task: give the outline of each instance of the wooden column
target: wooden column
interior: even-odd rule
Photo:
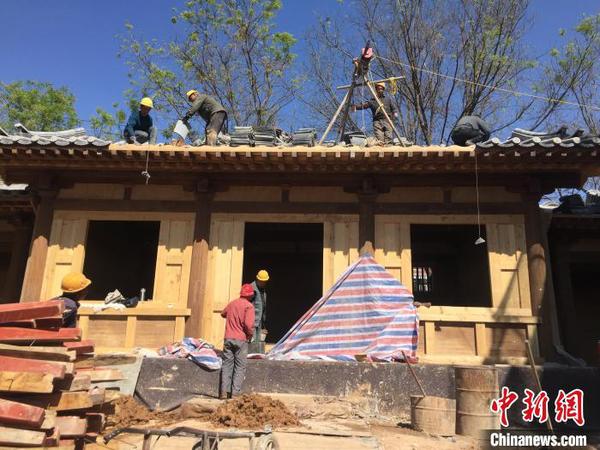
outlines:
[[[542,318],[540,337],[542,356],[550,360],[555,353],[554,345],[560,345],[560,336],[558,328],[555,299],[552,281],[547,238],[547,231],[543,225],[541,213],[538,203],[542,194],[534,191],[523,195],[523,199],[526,204],[525,225],[531,298],[532,314]]]
[[[37,190],[39,201],[35,214],[35,218],[29,256],[27,262],[26,269],[21,294],[21,302],[25,302],[45,300],[40,298],[42,289],[45,266],[53,218],[54,208],[54,203],[57,193],[57,189],[47,188],[42,188]]]
[[[377,195],[377,191],[370,179],[364,179],[361,188],[356,192],[359,202],[359,237],[358,248],[360,248],[364,245],[366,241],[370,241],[376,248],[375,235],[375,208]]]
[[[5,283],[1,297],[4,302],[18,302],[28,255],[31,237],[32,237],[32,220],[28,217],[20,216],[10,221],[15,228],[11,251],[10,262]]]
[[[202,330],[202,316],[204,297],[206,285],[207,270],[209,250],[209,241],[211,218],[211,205],[213,194],[209,192],[196,192],[196,211],[190,272],[190,282],[188,294],[188,306],[191,310],[191,314],[186,323],[185,328],[185,335],[192,337],[199,337],[205,334],[208,330]]]

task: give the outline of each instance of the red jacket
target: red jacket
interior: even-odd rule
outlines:
[[[246,298],[239,298],[230,302],[221,313],[222,317],[226,318],[225,339],[230,339],[246,341],[250,340],[253,337],[255,316],[254,307]]]

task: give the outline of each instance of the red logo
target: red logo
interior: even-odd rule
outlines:
[[[575,389],[566,394],[561,388],[554,403],[555,407],[555,422],[567,422],[568,420],[572,420],[579,426],[583,426],[585,422],[583,415],[583,391],[580,389]]]
[[[500,413],[500,422],[503,427],[507,427],[509,426],[507,414],[507,410],[516,402],[518,398],[518,394],[510,391],[508,387],[504,386],[502,389],[500,398],[492,400],[490,407],[492,412],[496,413]]]
[[[521,401],[526,405],[522,412],[523,421],[532,422],[534,418],[537,418],[539,423],[545,423],[548,419],[548,407],[549,397],[547,393],[543,391],[536,395],[529,389],[525,389],[525,398]]]

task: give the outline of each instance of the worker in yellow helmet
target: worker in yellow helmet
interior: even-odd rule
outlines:
[[[267,300],[266,285],[270,278],[269,273],[263,269],[258,271],[256,278],[251,285],[254,290],[254,294],[253,303],[255,311],[255,320],[254,335],[252,339],[250,352],[255,353],[264,352],[264,347],[263,342],[267,332],[265,327],[266,323],[266,312]]]
[[[153,121],[149,113],[153,107],[153,103],[152,99],[148,97],[144,97],[140,102],[139,109],[132,112],[129,118],[124,131],[124,138],[128,143],[141,144],[145,143],[154,144],[156,143],[156,129],[153,124]]]
[[[200,93],[193,89],[186,92],[186,97],[191,104],[190,108],[182,118],[182,122],[189,128],[189,120],[197,113],[206,123],[205,129],[206,141],[206,145],[213,146],[217,144],[217,138],[222,129],[227,133],[227,126],[225,125],[227,120],[227,112],[220,102],[215,98],[209,95]]]
[[[63,313],[63,327],[72,328],[76,327],[77,313],[80,304],[79,302],[87,296],[91,282],[83,273],[77,272],[71,272],[64,276],[61,284],[62,294],[53,300],[63,300],[65,304],[65,309]]]

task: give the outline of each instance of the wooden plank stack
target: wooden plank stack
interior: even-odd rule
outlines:
[[[92,385],[97,381],[123,379],[119,370],[94,367],[94,345],[92,341],[81,339],[81,330],[77,328],[61,328],[64,303],[58,300],[36,303],[21,303],[0,305],[0,447],[52,448],[83,448],[86,442],[93,442],[104,427],[105,418],[101,411],[103,404],[114,396],[107,395],[104,388]]]

